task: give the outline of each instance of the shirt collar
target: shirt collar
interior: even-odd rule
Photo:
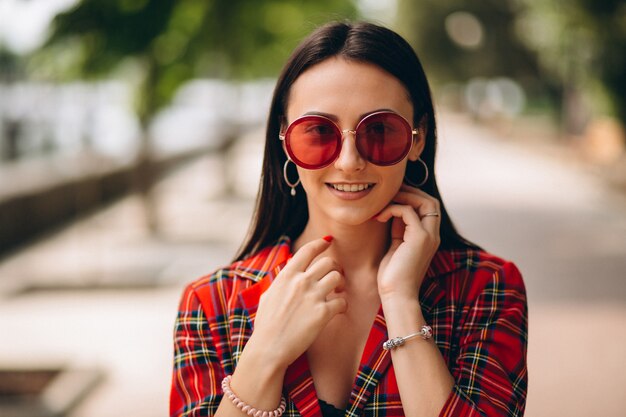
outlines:
[[[253,256],[237,262],[232,266],[234,274],[241,278],[249,279],[257,283],[271,273],[277,274],[291,256],[291,240],[288,236],[284,235],[280,237],[275,245],[266,247]]]
[[[282,235],[275,245],[267,247],[251,257],[235,263],[233,267],[234,271],[239,277],[249,279],[255,282],[259,282],[269,273],[275,273],[279,272],[287,261],[292,256],[291,247],[291,240],[289,236]],[[426,278],[434,278],[449,273],[462,267],[459,261],[459,251],[439,250],[433,258],[426,274]]]

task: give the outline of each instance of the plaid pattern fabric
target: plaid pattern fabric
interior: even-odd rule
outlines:
[[[525,289],[520,273],[513,264],[483,252],[467,249],[455,251],[439,251],[434,257],[420,292],[420,301],[424,316],[433,329],[434,338],[455,380],[455,385],[439,416],[523,416],[527,385],[526,351],[527,345],[527,309]],[[170,403],[170,416],[205,416],[214,414],[222,397],[220,382],[225,375],[232,374],[247,340],[251,336],[259,299],[290,256],[290,241],[285,236],[274,246],[266,248],[254,256],[191,283],[184,291],[175,325],[174,346],[174,364]],[[390,354],[381,347],[388,338],[384,315],[381,307],[371,328],[346,412],[346,417],[367,416],[404,416]],[[307,359],[304,354],[287,369],[283,390],[288,401],[286,416],[322,417]]]

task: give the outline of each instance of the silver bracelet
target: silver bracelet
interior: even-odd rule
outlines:
[[[424,325],[419,332],[414,333],[403,337],[398,337],[390,339],[383,343],[383,348],[386,350],[391,350],[403,345],[408,340],[419,336],[423,339],[428,339],[432,338],[432,327],[428,326],[429,325]]]

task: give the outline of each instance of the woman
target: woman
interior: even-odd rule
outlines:
[[[434,175],[436,135],[434,112],[426,77],[412,48],[395,32],[369,23],[333,23],[316,30],[293,52],[277,83],[269,116],[261,186],[250,235],[233,264],[189,284],[183,295],[176,324],[174,374],[171,395],[171,415],[263,416],[377,415],[392,416],[522,416],[526,393],[527,308],[523,281],[515,265],[488,254],[456,233],[440,199]]]

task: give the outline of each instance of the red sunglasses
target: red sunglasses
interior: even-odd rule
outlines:
[[[342,146],[343,134],[349,132],[355,134],[356,147],[360,155],[368,161],[378,166],[388,166],[396,164],[406,157],[412,147],[413,135],[418,134],[418,129],[412,129],[408,121],[397,113],[386,111],[380,111],[368,115],[359,122],[354,130],[341,130],[339,126],[329,118],[319,115],[306,115],[298,118],[291,123],[279,138],[284,141],[287,153],[293,162],[304,169],[320,169],[329,165],[337,159],[341,151]]]

